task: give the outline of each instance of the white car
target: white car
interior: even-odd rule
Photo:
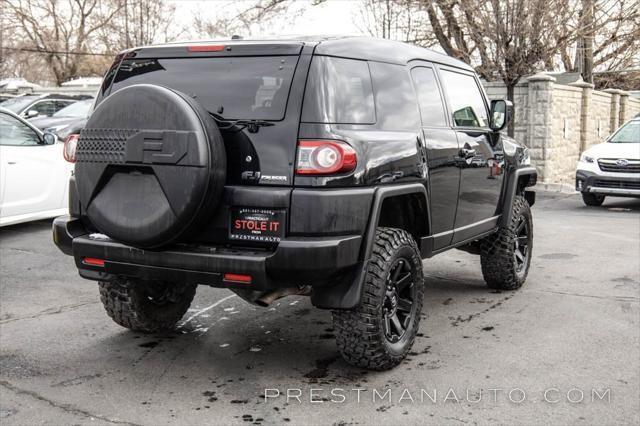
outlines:
[[[26,121],[8,110],[0,109],[0,226],[54,217],[68,213],[68,183],[74,166],[63,158],[63,145],[52,133],[44,134]]]
[[[606,196],[640,197],[640,117],[635,117],[621,127],[603,143],[595,145],[584,152],[581,156],[578,164],[576,176],[576,190],[581,192],[584,203],[589,206],[598,206],[602,204]]]

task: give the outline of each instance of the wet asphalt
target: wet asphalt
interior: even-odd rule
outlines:
[[[330,312],[315,309],[304,297],[283,298],[267,309],[250,306],[225,289],[200,287],[192,306],[175,333],[145,335],[127,331],[109,320],[99,301],[97,284],[78,277],[72,259],[57,251],[50,238],[50,220],[0,228],[0,424],[183,425],[218,424],[640,424],[640,200],[608,199],[602,208],[585,208],[577,195],[539,194],[534,210],[534,255],[528,282],[519,292],[496,292],[484,287],[478,257],[456,250],[425,260],[426,290],[420,332],[408,360],[390,372],[371,372],[346,365],[336,350]]]

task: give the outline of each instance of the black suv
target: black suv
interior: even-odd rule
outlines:
[[[535,184],[537,175],[525,148],[500,132],[513,114],[508,101],[488,102],[477,77],[468,65],[444,55],[403,43],[360,37],[266,41],[233,41],[141,47],[121,53],[106,75],[92,114],[74,149],[74,138],[67,139],[66,156],[77,162],[70,187],[70,215],[54,220],[53,238],[63,252],[73,256],[82,277],[98,281],[103,304],[115,322],[132,330],[151,331],[174,326],[188,309],[198,285],[228,288],[249,302],[264,306],[285,295],[309,295],[314,306],[333,310],[338,349],[349,363],[372,369],[386,369],[398,364],[410,350],[418,329],[423,300],[423,259],[455,247],[480,255],[484,278],[490,288],[513,290],[524,284],[531,258],[533,192],[525,189]]]

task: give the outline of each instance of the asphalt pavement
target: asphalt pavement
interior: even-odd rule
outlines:
[[[129,332],[109,320],[101,305],[96,283],[79,278],[72,259],[60,253],[51,241],[50,220],[0,228],[0,425],[52,424],[139,425],[256,424],[640,424],[640,199],[608,199],[601,208],[586,208],[575,194],[540,194],[534,209],[534,251],[529,280],[519,292],[492,292],[483,284],[478,256],[454,250],[425,261],[426,291],[420,334],[407,361],[389,372],[371,372],[346,365],[336,350],[330,312],[314,309],[305,297],[283,298],[267,309],[250,306],[227,290],[200,286],[192,307],[175,332],[148,335]]]

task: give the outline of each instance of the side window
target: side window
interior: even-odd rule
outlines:
[[[49,116],[53,115],[56,111],[56,101],[52,100],[46,100],[38,102],[27,109],[27,111],[32,110],[36,110],[40,116]]]
[[[55,102],[55,109],[54,113],[74,103],[74,101],[64,100],[58,100],[56,101]]]
[[[369,63],[374,86],[377,122],[379,129],[393,131],[403,131],[407,130],[416,131],[420,126],[420,119],[415,92],[412,86],[410,77],[405,66],[376,62]]]
[[[439,87],[438,87],[435,74],[432,68],[422,67],[416,67],[411,70],[411,74],[414,82],[415,83],[423,126],[432,127],[442,127],[446,126],[446,116]]]
[[[376,117],[370,71],[366,61],[322,56],[314,56],[312,62],[309,73],[303,106],[302,117],[302,122],[354,124],[372,124],[376,122]]]
[[[488,119],[486,107],[484,100],[473,76],[446,70],[442,70],[442,77],[448,97],[454,123],[459,127],[479,127],[484,128],[488,127]]]
[[[9,116],[10,115],[0,113],[0,145],[11,146],[32,146],[40,144],[40,140],[36,132],[28,126],[13,117]]]

